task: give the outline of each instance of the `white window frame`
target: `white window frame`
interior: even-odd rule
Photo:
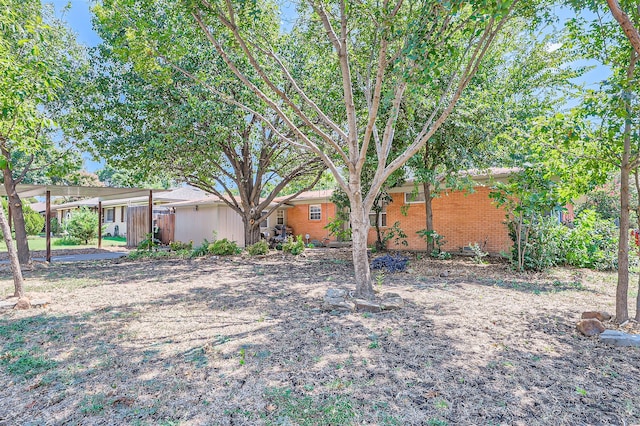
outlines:
[[[387,227],[387,216],[386,205],[384,205],[380,214],[378,218],[379,220],[379,227]],[[369,218],[370,226],[375,226],[374,222],[375,220],[375,215],[376,215],[375,211],[371,211],[369,215]]]
[[[276,211],[276,225],[285,225],[285,219],[284,210],[280,210],[282,209]]]
[[[420,197],[423,199],[414,200],[410,200],[410,197],[415,193],[411,192],[404,192],[404,203],[407,204],[415,204],[424,203],[425,201],[425,197],[424,192],[418,192],[415,197]]]
[[[321,204],[313,204],[309,205],[309,220],[312,221],[318,221],[322,220],[322,208]],[[314,217],[316,215],[319,217]]]
[[[108,208],[104,208],[104,223],[114,223],[115,221],[115,216],[116,212],[115,211],[115,207],[110,207]],[[113,212],[112,218],[109,220],[108,216],[108,212],[111,211]]]

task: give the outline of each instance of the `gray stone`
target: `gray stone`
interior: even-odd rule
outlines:
[[[357,311],[362,312],[369,312],[376,313],[382,311],[380,304],[370,301],[362,299],[354,299],[355,307]]]
[[[606,330],[600,334],[600,339],[605,343],[615,346],[623,346],[640,347],[640,335],[629,334],[627,333],[615,330]]]
[[[330,298],[343,298],[347,296],[347,291],[343,289],[329,288],[326,293],[325,298],[325,299]]]
[[[355,308],[355,304],[342,298],[325,298],[324,303],[322,309],[326,311],[332,311],[336,310],[343,311],[353,311]]]
[[[387,298],[382,301],[380,306],[382,310],[393,310],[400,309],[404,307],[404,302],[402,298],[400,297],[396,297],[398,298]]]
[[[17,301],[18,300],[3,300],[1,301],[0,302],[0,309],[12,309],[15,305]]]
[[[391,292],[387,292],[382,295],[382,299],[392,299],[401,298],[401,296],[399,294]]]

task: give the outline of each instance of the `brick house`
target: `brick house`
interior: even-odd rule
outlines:
[[[277,210],[275,214],[282,218],[280,224],[285,224],[293,229],[294,235],[301,235],[304,237],[309,233],[309,240],[315,240],[322,241],[327,238],[335,240],[325,228],[331,219],[335,219],[337,208],[330,200],[333,190],[320,190],[318,191],[309,191],[301,193],[294,199],[283,205],[281,209]],[[285,197],[280,197],[275,200],[279,200]]]
[[[478,243],[483,250],[493,253],[510,250],[511,242],[505,222],[505,211],[497,207],[489,197],[491,182],[507,179],[514,169],[494,168],[486,174],[468,174],[473,183],[473,190],[445,190],[432,200],[434,230],[446,239],[444,250],[452,252],[460,252],[470,244]],[[380,218],[382,229],[388,229],[397,221],[406,235],[408,246],[396,246],[390,241],[389,248],[420,250],[426,249],[426,243],[416,232],[426,228],[426,217],[424,195],[419,192],[416,196],[413,183],[409,182],[403,186],[390,190],[393,201],[386,206]],[[287,226],[292,227],[295,235],[309,235],[311,240],[335,239],[324,227],[336,214],[336,206],[329,201],[332,190],[306,192],[287,203],[283,216]],[[376,240],[376,229],[372,226],[369,232],[368,242],[373,245]],[[371,217],[372,223],[375,219],[372,213]]]

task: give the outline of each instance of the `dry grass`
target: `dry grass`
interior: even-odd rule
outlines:
[[[408,304],[402,311],[380,314],[334,314],[319,311],[327,287],[352,288],[352,271],[347,252],[314,250],[305,258],[283,258],[279,254],[261,258],[104,262],[39,268],[26,274],[31,292],[47,293],[52,302],[47,309],[0,313],[0,424],[222,424],[389,424],[443,425],[476,424],[533,425],[640,424],[640,349],[612,348],[576,334],[574,326],[582,310],[613,310],[615,280],[611,274],[561,269],[548,274],[523,275],[512,273],[504,264],[476,265],[469,259],[439,261],[412,259],[410,272],[384,276],[383,290],[401,294]],[[0,277],[0,294],[8,295],[12,285],[5,271]]]

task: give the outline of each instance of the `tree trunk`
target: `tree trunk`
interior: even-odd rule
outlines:
[[[636,322],[640,322],[640,275],[639,273],[638,280],[638,294],[636,298],[636,311],[635,318]]]
[[[31,261],[27,237],[25,221],[22,206],[21,200],[15,188],[15,184],[12,173],[8,166],[3,169],[3,174],[5,190],[8,195],[8,206],[11,211],[11,214],[14,226],[15,238],[17,249],[18,259],[21,265],[28,265]]]
[[[24,282],[20,265],[15,247],[14,247],[9,224],[3,209],[0,207],[0,226],[4,235],[4,239],[7,247],[11,269],[14,281],[14,296],[21,299],[25,297],[24,286]]]
[[[427,253],[430,254],[434,252],[435,248],[435,242],[433,234],[433,221],[432,202],[430,186],[430,182],[424,182],[423,186],[425,201],[426,225],[426,230],[429,236],[427,239]]]
[[[361,199],[353,197],[357,199],[351,201],[350,221],[352,228],[352,251],[356,285],[356,297],[372,300],[375,296],[373,290],[368,256],[367,253],[367,243],[368,233],[370,225],[367,212]]]
[[[630,212],[629,199],[630,160],[631,152],[631,127],[632,113],[629,99],[625,98],[624,104],[626,112],[623,139],[623,150],[620,167],[621,173],[620,196],[620,228],[618,254],[618,282],[616,292],[616,322],[622,323],[628,320],[628,297],[629,275],[629,264],[628,259],[629,247]],[[631,56],[626,76],[628,85],[632,84],[635,66],[637,59],[635,51],[631,50]]]
[[[630,221],[629,206],[629,169],[630,147],[630,139],[627,133],[624,139],[624,149],[622,157],[621,170],[620,197],[620,213],[619,236],[618,259],[618,279],[616,293],[616,319],[618,323],[622,323],[628,320],[628,296],[629,274],[628,252],[629,248],[629,225]],[[625,126],[625,134],[626,132],[627,123]]]
[[[247,218],[244,222],[244,241],[245,247],[256,243],[260,241],[261,237],[260,232],[260,219],[255,219]],[[250,222],[253,220],[253,224]]]
[[[639,173],[640,171],[637,167],[634,171],[634,178],[636,190],[636,194],[638,195],[636,207],[636,216],[638,228],[638,231],[640,231],[640,178]],[[636,322],[640,322],[640,273],[638,276],[638,287],[636,299],[636,311],[635,318]],[[636,237],[634,248],[636,250],[636,254],[640,257],[640,246],[637,244],[638,240],[638,236],[636,233],[635,237]]]

